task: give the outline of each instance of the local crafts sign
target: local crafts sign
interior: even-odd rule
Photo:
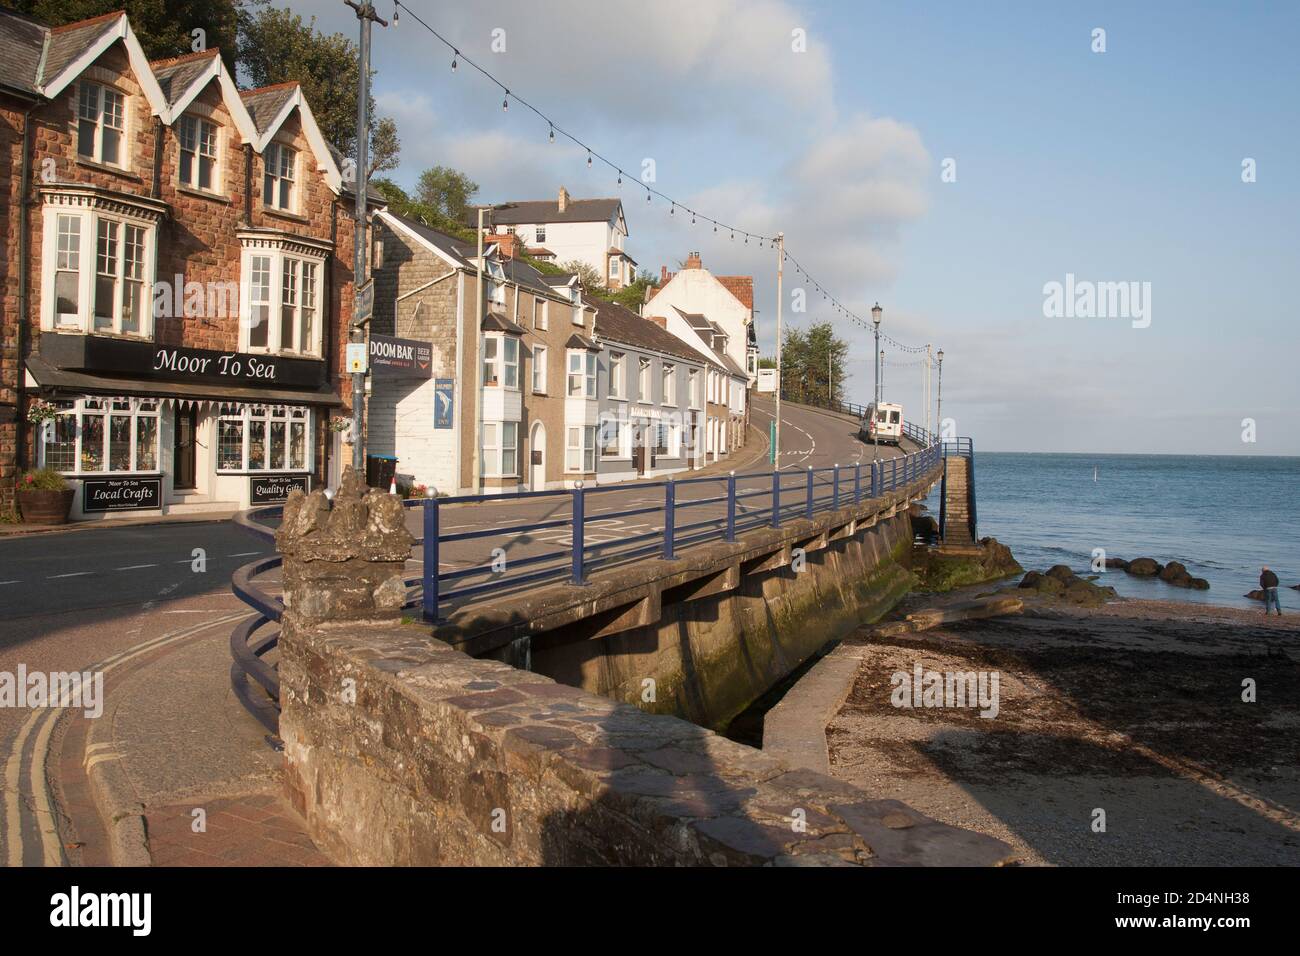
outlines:
[[[369,364],[375,376],[430,378],[432,373],[432,347],[429,343],[371,333],[369,341]]]
[[[305,492],[309,490],[309,475],[256,475],[250,477],[250,504],[271,504],[285,502],[293,490],[300,489]]]
[[[83,481],[82,507],[83,513],[98,513],[137,510],[156,510],[161,508],[161,478],[149,478],[87,479]]]

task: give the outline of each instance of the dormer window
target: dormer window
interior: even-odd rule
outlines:
[[[96,162],[117,166],[125,166],[122,154],[122,144],[125,137],[125,98],[123,94],[95,83],[83,82],[79,86],[77,147],[79,156]]]
[[[264,156],[264,184],[263,203],[268,207],[284,211],[293,211],[297,152],[293,149],[278,143],[273,143],[267,146]]]
[[[182,185],[206,191],[213,191],[216,177],[217,155],[217,125],[189,115],[181,117],[178,123],[178,136],[180,144],[179,179]]]

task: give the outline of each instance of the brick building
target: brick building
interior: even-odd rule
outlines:
[[[232,508],[284,498],[291,487],[332,478],[345,451],[329,419],[346,414],[342,348],[352,307],[353,204],[339,167],[296,83],[240,92],[215,49],[149,63],[122,12],[52,29],[27,17],[0,10],[0,169],[8,185],[0,200],[6,228],[0,366],[0,507],[11,508],[15,477],[21,469],[50,465],[65,474],[76,489],[73,518],[91,518],[122,510],[159,514]]]

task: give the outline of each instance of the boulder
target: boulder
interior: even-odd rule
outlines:
[[[1129,574],[1143,577],[1159,575],[1164,567],[1153,559],[1144,557],[1130,561],[1126,570]]]
[[[928,541],[937,538],[939,531],[938,523],[932,516],[926,515],[914,515],[910,517],[913,535],[918,535]]]
[[[1018,586],[1021,588],[1034,588],[1037,584],[1044,576],[1041,572],[1031,570],[1025,574]]]
[[[1206,579],[1198,577],[1189,577],[1187,586],[1192,589],[1201,590],[1208,590],[1210,587],[1209,583]]]
[[[1119,558],[1106,558],[1104,566],[1108,569],[1128,570],[1130,564],[1127,560]]]
[[[1054,578],[1063,583],[1067,583],[1076,578],[1075,572],[1066,565],[1059,564],[1053,566],[1045,573],[1047,577]]]
[[[1291,589],[1300,591],[1300,584],[1296,584],[1291,586]]]
[[[1158,577],[1162,580],[1172,583],[1182,579],[1190,577],[1189,573],[1184,565],[1176,561],[1171,561],[1158,572]]]
[[[1255,589],[1245,594],[1244,596],[1250,599],[1261,601],[1264,601],[1264,593],[1262,589]]]

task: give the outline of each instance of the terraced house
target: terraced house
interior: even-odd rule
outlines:
[[[124,509],[155,515],[222,509],[284,499],[291,488],[330,479],[344,451],[329,419],[341,409],[342,343],[352,303],[350,200],[338,166],[297,84],[240,92],[216,50],[149,63],[122,12],[55,28],[16,14],[0,11],[0,159],[7,188],[0,201],[7,233],[3,270],[3,359],[0,363],[0,482],[7,507],[17,469],[48,465],[67,475],[76,489],[73,518],[93,518]]]
[[[450,236],[407,218],[383,211],[376,216],[375,312],[371,331],[432,345],[432,376],[425,380],[375,379],[369,404],[368,448],[371,454],[395,456],[398,471],[418,483],[451,493],[503,490],[539,490],[572,487],[575,482],[597,480],[598,346],[593,338],[594,312],[574,274],[545,275],[517,258],[514,236],[488,237],[484,249],[483,312],[478,314],[477,243]],[[479,444],[473,443],[477,415]]]

